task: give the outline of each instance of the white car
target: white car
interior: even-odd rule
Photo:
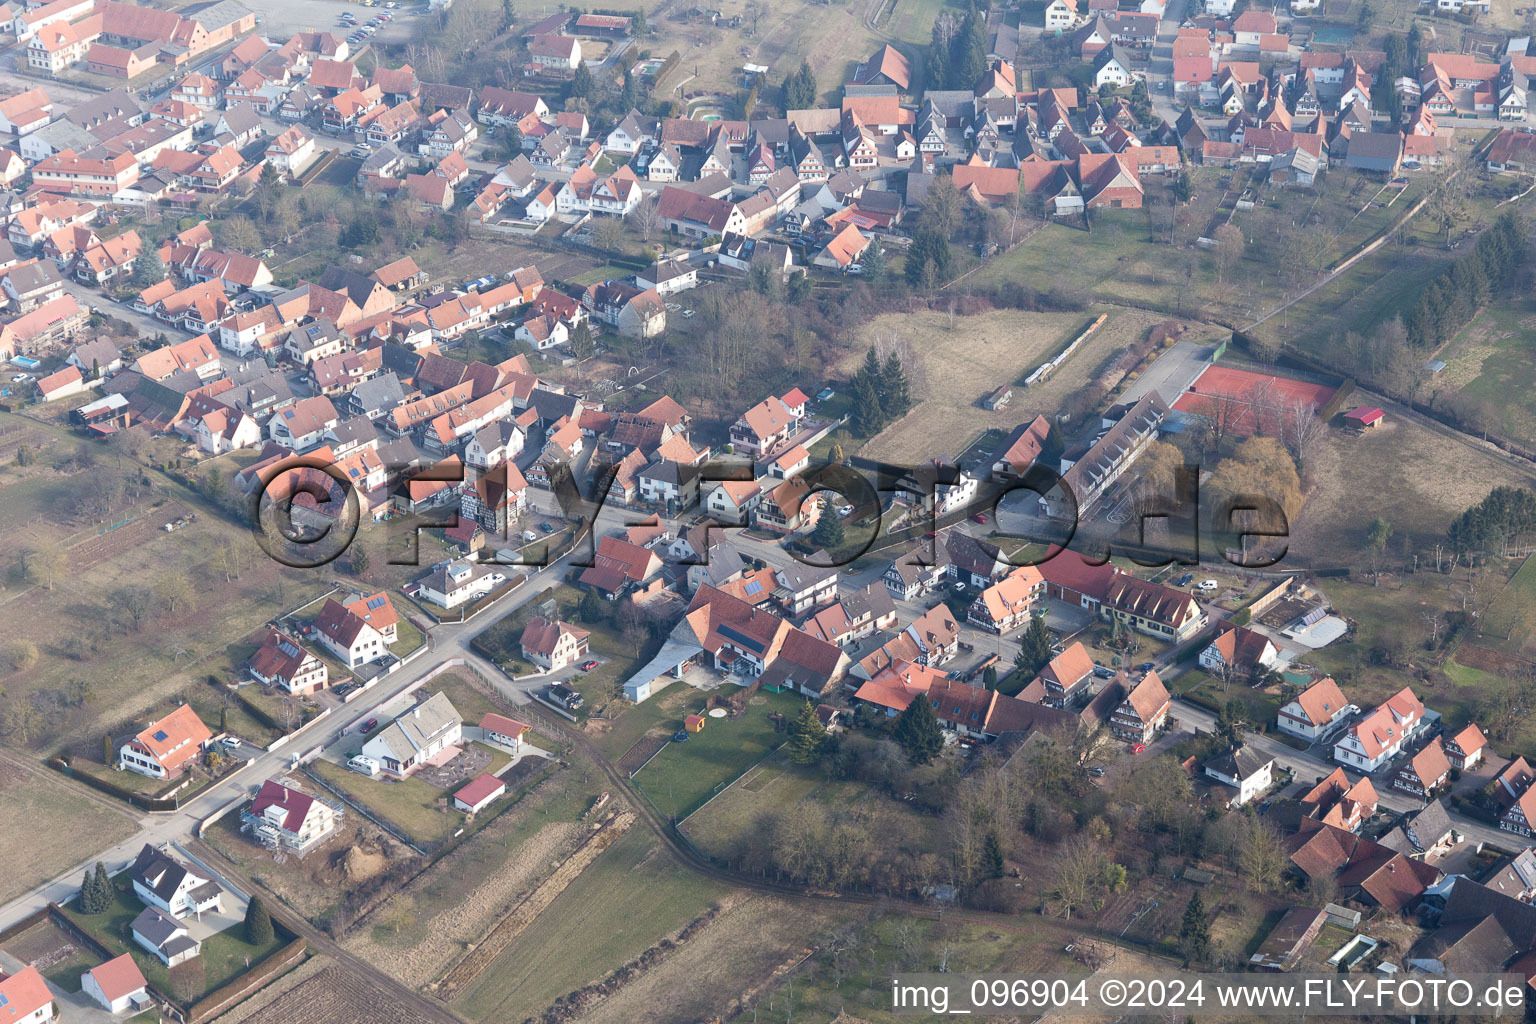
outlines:
[[[854,510],[854,506],[848,504],[838,507],[837,512],[840,518],[845,518],[852,514]]]
[[[242,744],[241,738],[230,735],[222,738],[221,743],[228,748],[239,748]]]
[[[1202,592],[1208,592],[1218,590],[1220,586],[1219,582],[1213,579],[1207,579],[1198,584],[1196,589]]]
[[[695,311],[692,309],[684,309],[681,315],[685,318],[691,318],[695,315]]]

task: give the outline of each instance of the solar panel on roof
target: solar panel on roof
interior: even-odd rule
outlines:
[[[152,737],[158,741],[166,741],[168,738],[168,734],[163,730],[157,730]]]
[[[369,600],[365,606],[370,610],[374,610],[382,606],[387,603],[388,599],[385,595],[379,595]]]
[[[746,594],[751,595],[755,595],[761,592],[763,588],[761,582],[757,580],[752,580],[747,582],[744,589]]]
[[[760,642],[747,636],[729,624],[719,626],[719,632],[745,648],[760,654],[764,649],[764,645]]]

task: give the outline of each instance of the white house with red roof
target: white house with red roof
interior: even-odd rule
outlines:
[[[109,1012],[115,1014],[129,1010],[146,1008],[151,1004],[146,991],[147,982],[130,954],[125,953],[81,974],[81,989],[83,993]]]
[[[1466,727],[1445,739],[1444,746],[1447,757],[1452,767],[1458,770],[1463,771],[1473,768],[1483,760],[1488,741],[1476,723],[1469,723]]]
[[[268,779],[262,785],[250,808],[242,814],[242,820],[257,841],[272,849],[282,848],[302,854],[331,835],[335,830],[342,812],[323,801]]]
[[[0,973],[0,1008],[0,1013],[7,1024],[39,1024],[54,1019],[54,998],[42,976],[35,967],[29,964],[13,974]]]
[[[291,637],[278,630],[269,630],[261,646],[252,656],[249,663],[251,675],[264,685],[273,686],[289,694],[310,694],[326,688],[328,681],[328,670],[326,664]]]
[[[799,405],[801,412],[797,413],[782,397],[770,397],[747,410],[730,428],[730,442],[738,449],[760,456],[766,454],[795,435],[805,407],[802,400]],[[796,388],[787,398],[800,394]]]
[[[1420,731],[1425,723],[1425,709],[1410,687],[1405,687],[1353,725],[1334,745],[1334,761],[1366,774],[1372,772],[1394,758],[1403,748],[1407,740]]]
[[[176,775],[194,760],[212,738],[211,732],[189,705],[182,705],[170,714],[155,722],[119,747],[117,767],[158,779],[167,779]]]
[[[381,660],[389,654],[388,643],[381,632],[364,619],[333,599],[328,599],[314,622],[315,632],[319,642],[341,659],[349,669]]]
[[[455,808],[467,814],[475,814],[506,793],[506,785],[502,780],[490,774],[482,773],[453,794]]]
[[[561,620],[552,621],[537,616],[527,624],[520,638],[520,646],[525,659],[550,672],[561,669],[587,654],[590,633]]]
[[[1313,743],[1358,709],[1346,699],[1338,685],[1331,677],[1325,677],[1312,683],[1279,709],[1277,722],[1279,730]]]

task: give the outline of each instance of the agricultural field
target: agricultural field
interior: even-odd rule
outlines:
[[[637,1020],[705,1020],[726,1012],[734,1000],[740,1000],[772,979],[775,969],[800,959],[806,948],[836,928],[845,911],[802,901],[785,901],[758,895],[728,897],[721,913],[685,942],[675,945],[665,956],[616,992],[586,1008],[576,1020],[583,1024],[629,1024]]]
[[[259,1012],[247,1014],[245,1009],[262,997],[240,1004],[228,1017],[234,1020],[254,1019],[266,1024],[426,1024],[421,1014],[409,1008],[391,1003],[368,981],[357,973],[341,965],[318,958],[309,962],[323,964],[301,983],[260,1006]],[[308,963],[298,971],[310,969]]]
[[[738,718],[708,718],[701,732],[688,734],[687,742],[667,744],[633,779],[661,814],[676,821],[687,817],[715,793],[784,742],[788,734],[776,730],[769,714],[794,715],[803,702],[798,696],[758,692],[750,698],[746,713]],[[703,696],[695,695],[694,711],[703,705]]]
[[[1330,426],[1316,445],[1305,472],[1306,504],[1299,519],[1291,524],[1289,552],[1282,564],[1315,568],[1359,564],[1365,530],[1379,516],[1390,522],[1395,536],[1388,542],[1393,553],[1403,550],[1432,551],[1455,517],[1500,485],[1531,486],[1536,475],[1508,458],[1497,455],[1460,433],[1418,419],[1390,406],[1383,426],[1361,434]],[[1360,392],[1361,403],[1380,404],[1374,397]],[[1373,499],[1390,495],[1390,504],[1384,506]]]
[[[1536,559],[1527,557],[1505,586],[1497,591],[1480,618],[1477,627],[1477,644],[1509,656],[1536,662]]]
[[[597,786],[584,783],[579,773],[567,770],[549,777],[475,835],[369,913],[345,939],[346,947],[408,984],[421,987],[438,979],[463,953],[467,945],[478,942],[570,852],[581,835],[578,819],[597,798]]]
[[[8,867],[0,879],[0,905],[50,880],[93,853],[106,849],[134,834],[139,826],[131,816],[115,807],[107,798],[99,797],[59,777],[46,775],[46,769],[24,767],[8,757],[0,760],[0,835],[8,837],[0,846],[0,855]],[[39,822],[45,822],[58,835],[72,837],[69,843],[37,842]]]
[[[1116,307],[1093,307],[1083,313],[1046,313],[1004,310],[953,318],[942,312],[885,314],[866,325],[844,368],[849,374],[856,370],[869,344],[901,352],[911,381],[916,407],[864,445],[860,454],[901,464],[961,453],[984,429],[1007,431],[1039,414],[1053,415],[1098,373],[1105,361],[1167,318],[1149,312]],[[1057,354],[1103,311],[1110,317],[1050,378],[1027,389],[1017,386],[1012,402],[1001,411],[989,412],[978,404],[1003,382],[1017,385],[1041,364]],[[1185,336],[1192,341],[1214,333],[1196,325]]]
[[[722,886],[681,871],[648,830],[637,826],[607,849],[459,995],[452,1005],[457,1013],[476,1021],[514,1021],[538,1014],[560,997],[587,984],[598,981],[615,968],[673,934],[728,894]]]

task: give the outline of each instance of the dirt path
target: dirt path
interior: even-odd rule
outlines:
[[[469,984],[569,886],[590,864],[635,822],[635,815],[627,811],[616,816],[564,862],[556,871],[505,918],[499,925],[444,977],[437,987],[437,995],[446,1002],[452,1000],[464,986]]]

